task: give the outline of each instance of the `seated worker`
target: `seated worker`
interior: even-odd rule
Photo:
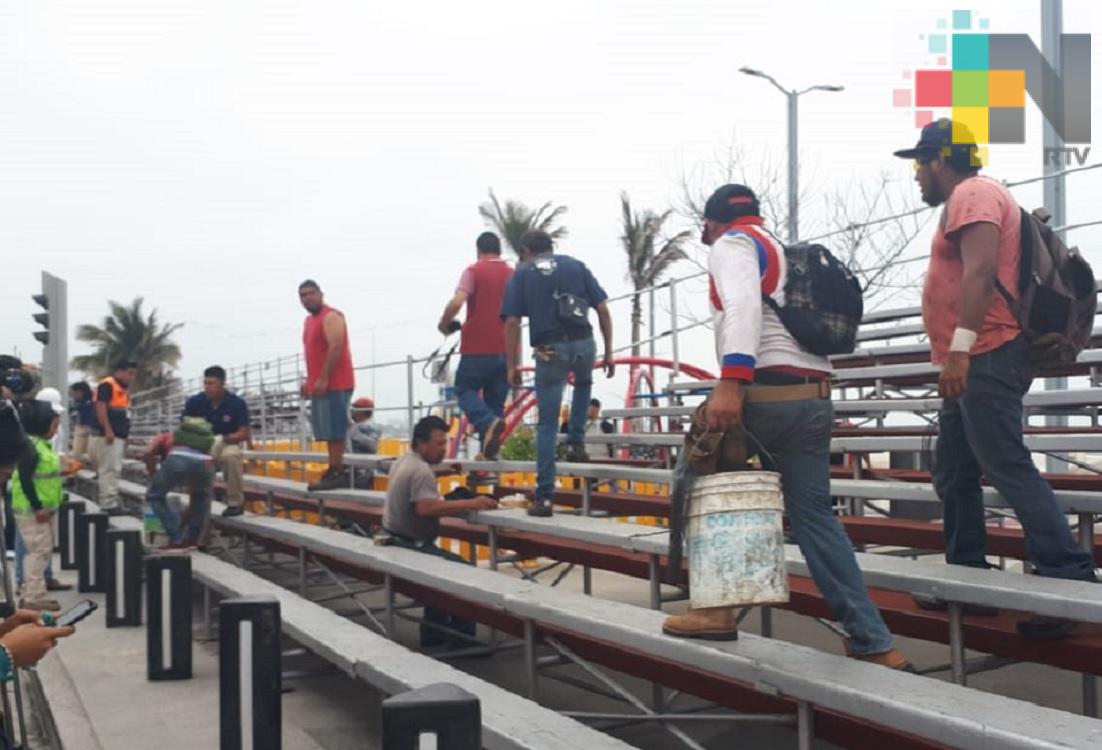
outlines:
[[[586,421],[584,431],[585,435],[611,434],[615,433],[615,427],[610,420],[601,418],[601,403],[599,399],[592,398],[587,409]],[[590,460],[613,457],[613,444],[586,443],[584,447],[586,456]],[[560,427],[560,434],[568,434],[569,410],[566,410],[566,416],[562,421]],[[566,451],[563,449],[561,457],[566,459]]]
[[[148,502],[161,522],[170,542],[162,550],[186,552],[197,549],[209,512],[214,472],[214,462],[212,456],[216,439],[207,420],[200,417],[184,417],[179,427],[173,433],[164,433],[151,441],[144,455],[147,471],[152,478],[148,492]],[[181,532],[179,517],[167,502],[167,493],[181,484],[190,491],[189,518],[186,532]],[[157,467],[158,458],[162,464]]]
[[[448,446],[448,426],[440,417],[428,416],[418,421],[413,431],[410,451],[395,461],[389,472],[389,484],[384,507],[383,528],[395,545],[461,563],[468,562],[461,557],[436,545],[441,516],[462,516],[469,512],[497,508],[497,501],[481,495],[470,499],[447,500],[440,495],[435,468],[445,459]],[[468,645],[463,638],[450,638],[435,625],[473,637],[476,631],[475,623],[453,616],[442,610],[426,606],[420,636],[422,648],[447,644],[452,648]]]
[[[351,414],[352,424],[349,429],[348,440],[353,453],[366,454],[376,454],[381,436],[381,430],[372,420],[374,405],[373,400],[367,397],[362,397],[354,401],[351,406]]]

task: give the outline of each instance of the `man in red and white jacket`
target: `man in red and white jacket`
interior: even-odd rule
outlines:
[[[782,243],[764,227],[757,197],[748,187],[733,184],[720,187],[706,203],[703,242],[710,246],[709,290],[721,379],[704,406],[709,431],[727,431],[742,427],[747,434],[749,453],[758,452],[764,467],[781,473],[785,504],[796,539],[816,583],[835,616],[848,633],[847,650],[853,657],[899,670],[911,667],[906,658],[892,647],[892,638],[877,608],[869,598],[850,541],[833,512],[830,491],[829,450],[833,420],[829,361],[801,348],[762,296],[783,307],[786,266]],[[738,638],[733,608],[689,610],[687,614],[667,618],[663,632],[673,636],[719,640]]]

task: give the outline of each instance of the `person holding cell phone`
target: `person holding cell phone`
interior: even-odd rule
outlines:
[[[51,614],[21,608],[0,623],[0,682],[8,682],[14,678],[16,668],[31,667],[37,664],[49,650],[56,646],[59,638],[67,637],[76,631],[72,625],[58,625]]]

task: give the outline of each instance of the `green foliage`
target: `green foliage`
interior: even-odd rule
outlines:
[[[72,357],[71,366],[96,378],[105,376],[114,362],[125,359],[137,361],[137,377],[131,388],[132,392],[167,383],[171,378],[171,371],[182,357],[179,347],[172,339],[173,334],[181,328],[182,324],[160,323],[156,308],[147,315],[142,311],[143,297],[136,297],[128,307],[109,300],[110,315],[104,317],[100,325],[84,324],[77,328],[76,339],[91,345],[92,353]]]
[[[534,461],[536,456],[536,449],[535,434],[532,429],[521,424],[512,433],[503,444],[500,455],[503,460],[528,461]]]
[[[505,243],[515,254],[519,255],[519,242],[525,232],[535,229],[547,232],[556,242],[567,235],[567,228],[558,225],[561,217],[568,209],[564,206],[554,206],[549,201],[533,211],[522,202],[507,200],[503,205],[497,198],[494,192],[489,190],[490,200],[479,207],[479,213],[488,224],[493,227]]]
[[[655,286],[668,269],[677,262],[687,258],[686,248],[692,239],[692,232],[685,230],[671,236],[666,235],[664,227],[673,214],[672,209],[659,214],[652,210],[633,211],[627,192],[621,194],[622,224],[623,233],[621,238],[628,260],[628,278],[637,292]],[[632,329],[633,355],[638,357],[642,317],[640,293],[632,297]]]

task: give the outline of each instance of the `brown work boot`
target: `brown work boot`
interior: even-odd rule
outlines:
[[[720,641],[738,640],[738,633],[734,608],[722,607],[705,609],[689,609],[685,614],[668,616],[663,625],[663,633],[675,637]]]
[[[73,585],[64,583],[55,578],[46,578],[46,583],[47,591],[69,591],[73,589]]]
[[[894,670],[914,673],[918,672],[915,668],[903,654],[894,648],[884,652],[874,654],[856,655],[850,653],[848,640],[846,646],[847,654],[852,658],[868,663],[876,664]]]

